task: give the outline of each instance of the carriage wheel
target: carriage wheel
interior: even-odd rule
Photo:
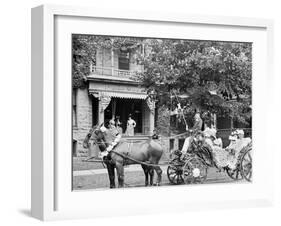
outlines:
[[[243,178],[250,182],[251,182],[252,176],[252,160],[251,153],[251,149],[250,149],[244,153],[241,159],[241,167],[240,165],[241,170],[241,174]]]
[[[234,180],[241,180],[243,178],[240,171],[240,167],[236,167],[238,168],[233,169],[235,170],[227,168],[226,171],[229,177]]]
[[[178,184],[182,184],[184,183],[183,172],[183,165],[185,164],[176,159],[174,159],[170,164],[167,169],[167,175],[170,182],[170,183],[178,185]]]
[[[198,158],[193,158],[186,162],[186,163],[183,168],[184,175],[184,179],[185,183],[202,183],[206,180],[207,176],[207,168],[206,164],[204,164],[202,160]]]

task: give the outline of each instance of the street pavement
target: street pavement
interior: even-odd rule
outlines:
[[[104,169],[97,169],[79,170],[73,171],[73,190],[96,189],[109,189],[109,181],[108,177],[107,170],[103,168]],[[131,165],[125,167],[125,187],[143,187],[145,178],[143,171],[140,165]],[[246,181],[235,181],[228,177],[225,171],[220,172],[215,168],[208,168],[208,174],[205,184],[218,183],[240,183]],[[162,181],[161,186],[178,186],[176,185],[171,185],[166,174],[168,165],[164,165],[160,167],[163,171],[162,177]],[[154,183],[156,180],[156,174],[155,172]],[[117,184],[117,175],[116,177],[116,186]]]

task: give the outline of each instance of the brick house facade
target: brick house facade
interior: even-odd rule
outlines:
[[[135,49],[129,51],[123,50],[103,49],[99,49],[96,54],[96,64],[90,66],[90,73],[87,77],[87,88],[81,89],[73,89],[73,151],[73,156],[80,157],[85,157],[91,155],[88,150],[83,148],[83,141],[90,128],[97,124],[106,123],[111,119],[115,119],[118,115],[122,124],[123,134],[125,138],[126,124],[130,113],[137,124],[134,137],[128,137],[128,139],[136,139],[143,140],[147,139],[151,136],[154,129],[155,115],[155,104],[147,94],[147,90],[140,86],[138,82],[133,79],[137,72],[143,71],[143,66],[134,62],[134,54],[137,54],[137,51],[142,51],[143,47],[140,46]]]

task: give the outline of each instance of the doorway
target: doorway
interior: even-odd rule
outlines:
[[[121,124],[122,129],[124,133],[125,133],[127,125],[127,121],[130,114],[132,115],[132,119],[136,120],[135,134],[141,134],[143,133],[142,128],[142,104],[143,100],[137,99],[114,98],[113,98],[112,98],[110,103],[106,109],[105,108],[104,117],[104,121],[106,125],[108,124],[109,120],[113,118],[116,119],[116,117],[119,117]]]

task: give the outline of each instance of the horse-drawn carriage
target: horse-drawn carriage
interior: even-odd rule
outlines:
[[[252,157],[251,159],[252,142],[250,141],[234,154],[219,147],[220,153],[219,158],[213,153],[217,153],[213,150],[210,150],[210,146],[206,145],[205,138],[199,142],[196,138],[196,134],[190,137],[190,144],[192,148],[186,153],[178,150],[173,152],[173,158],[168,162],[167,175],[171,184],[198,183],[203,183],[207,177],[207,172],[209,167],[215,167],[219,170],[225,170],[230,177],[235,180],[238,180],[243,178],[248,181],[251,181],[252,175]],[[125,140],[120,142],[110,153],[109,158],[107,157],[101,161],[105,163],[108,170],[109,179],[111,188],[115,188],[114,169],[116,169],[118,177],[118,187],[124,187],[124,166],[132,164],[140,164],[144,170],[145,176],[145,185],[153,185],[153,179],[154,171],[156,171],[157,177],[157,185],[161,184],[162,172],[159,161],[163,153],[163,149],[160,144],[151,139],[144,142],[133,144]],[[110,139],[112,140],[112,134],[108,130],[104,132],[98,127],[97,127],[88,133],[84,141],[84,147],[90,147],[89,141],[92,135],[95,137],[93,143],[99,146],[101,152],[106,149],[107,144],[111,144]]]
[[[206,180],[209,167],[216,167],[219,171],[224,170],[228,175],[228,176],[234,180],[244,179],[250,182],[252,177],[252,159],[251,155],[252,147],[252,142],[250,142],[239,150],[238,149],[236,154],[230,153],[226,150],[222,149],[222,153],[224,153],[225,157],[229,156],[232,164],[228,164],[227,160],[224,164],[218,164],[219,159],[216,161],[212,151],[209,147],[202,144],[198,144],[194,141],[191,141],[193,146],[194,146],[193,150],[188,152],[184,154],[181,151],[177,150],[172,153],[173,156],[171,160],[167,169],[167,174],[169,181],[173,184],[196,183],[202,183]]]

